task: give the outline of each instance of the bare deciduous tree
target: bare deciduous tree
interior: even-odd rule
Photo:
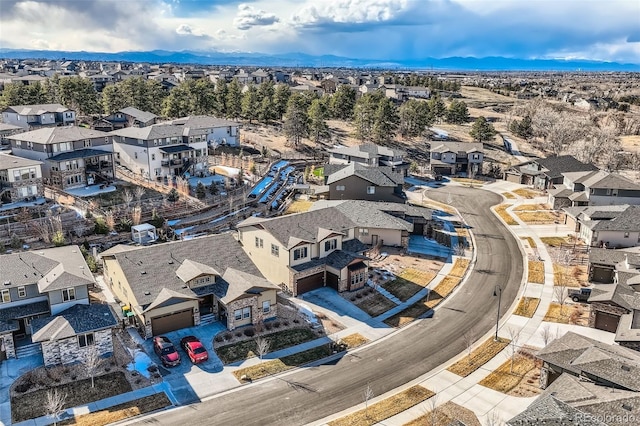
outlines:
[[[102,359],[95,344],[89,347],[85,352],[83,362],[84,367],[87,374],[91,379],[91,387],[94,388],[95,386],[94,379],[97,372],[102,363]]]
[[[141,206],[137,205],[138,206],[134,206],[131,210],[131,221],[132,225],[139,225],[141,221],[142,211]]]
[[[46,398],[44,402],[46,411],[48,416],[52,417],[54,422],[54,426],[56,426],[58,421],[60,417],[65,411],[64,407],[66,404],[67,394],[61,392],[56,388],[46,391]]]
[[[264,355],[265,355],[269,352],[270,344],[269,340],[261,336],[259,336],[255,338],[256,349],[256,353],[259,357],[261,361],[262,360]]]
[[[485,425],[488,426],[502,426],[504,423],[499,414],[497,410],[494,408],[493,410],[486,415],[485,421]]]
[[[552,341],[556,338],[556,333],[551,331],[551,327],[550,324],[546,323],[540,330],[540,332],[539,332],[545,346],[546,346]]]
[[[468,363],[471,364],[472,362],[471,355],[473,347],[474,339],[471,328],[463,334],[463,340],[465,344],[466,352],[467,350]]]
[[[510,356],[510,373],[514,372],[513,371],[513,367],[516,356],[518,353],[518,342],[520,335],[520,330],[510,327],[508,330],[510,341],[508,349]]]
[[[115,219],[113,210],[108,210],[105,214],[105,223],[110,231],[113,231],[115,227]]]
[[[560,306],[560,312],[562,316],[564,313],[564,307],[566,300],[568,296],[568,289],[566,285],[567,284],[560,284],[554,286],[554,291],[553,289],[554,296]]]
[[[125,189],[122,196],[124,202],[126,206],[127,211],[129,210],[132,200],[133,202],[134,196],[130,190],[129,189]]]
[[[137,186],[134,191],[134,195],[136,199],[137,204],[140,205],[141,201],[142,198],[145,193],[145,188],[141,186]]]
[[[438,396],[437,391],[433,396],[428,399],[427,405],[429,408],[430,417],[432,426],[436,426],[438,423]]]
[[[367,419],[369,418],[368,409],[368,405],[370,400],[374,397],[374,393],[369,382],[367,385],[363,393],[363,398],[365,405],[365,415]]]

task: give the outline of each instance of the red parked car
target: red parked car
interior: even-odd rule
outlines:
[[[181,361],[180,356],[172,342],[168,338],[164,336],[155,336],[153,339],[153,345],[155,353],[158,355],[164,367],[171,367],[179,365]]]
[[[192,363],[196,364],[202,362],[208,361],[208,352],[198,338],[194,336],[187,336],[181,339],[181,345],[184,350],[187,354]]]

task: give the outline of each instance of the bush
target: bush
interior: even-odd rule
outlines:
[[[355,296],[351,296],[350,299],[350,301],[354,302],[356,301],[356,297]]]
[[[228,341],[232,339],[232,334],[230,333],[225,333],[224,335],[224,339]]]
[[[300,323],[300,320],[296,318],[292,321],[296,324]]]
[[[357,295],[356,293],[356,298],[360,299],[364,296],[360,293],[358,293]]]
[[[248,328],[244,330],[244,335],[248,337],[253,337],[255,334],[255,330],[251,328]]]
[[[219,335],[214,338],[215,342],[218,342],[219,343],[223,341],[224,340],[223,336]]]
[[[289,322],[285,320],[284,322],[283,320],[283,326],[287,327],[288,325],[289,327]]]
[[[33,385],[34,384],[30,381],[24,381],[16,386],[15,389],[16,392],[21,393],[27,392]]]
[[[97,234],[105,235],[109,233],[109,228],[106,223],[104,219],[105,218],[100,217],[95,220],[94,233]]]
[[[235,334],[236,337],[242,337],[243,333],[241,331],[237,331]]]
[[[275,321],[274,320],[273,325],[275,328],[279,328],[281,324],[279,321]]]
[[[268,322],[269,323],[265,323],[264,328],[265,326],[265,329],[269,331],[269,329],[270,331],[273,327],[272,323]]]

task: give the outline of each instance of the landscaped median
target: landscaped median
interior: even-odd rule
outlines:
[[[513,208],[513,210],[518,217],[524,222],[528,224],[545,224],[558,223],[564,221],[564,215],[551,209],[546,204],[523,204]]]
[[[506,210],[512,205],[508,204],[501,204],[495,207],[494,208],[495,212],[504,220],[507,225],[517,225],[519,224]]]
[[[525,188],[522,188],[514,190],[512,192],[523,198],[528,199],[532,199],[544,195],[542,192],[535,190]]]
[[[526,297],[522,297],[520,300],[516,309],[513,313],[516,315],[522,316],[532,318],[539,304],[540,300],[539,298]]]
[[[509,395],[521,397],[528,397],[536,395],[541,391],[538,384],[539,374],[538,367],[535,357],[527,353],[516,353],[513,360],[508,360],[482,380],[479,383],[480,385]]]
[[[327,343],[308,350],[300,352],[274,360],[265,361],[253,366],[239,369],[233,372],[236,379],[242,382],[248,382],[287,371],[296,367],[311,363],[332,355],[334,348],[334,343]],[[357,333],[342,338],[339,343],[346,349],[351,349],[362,345],[369,342],[365,337]]]
[[[328,423],[329,426],[370,426],[379,423],[404,411],[432,397],[435,393],[421,386],[417,385],[395,395],[376,403],[370,405],[364,409],[358,411],[341,418]]]
[[[94,412],[63,421],[57,423],[60,425],[97,426],[107,425],[122,420],[161,409],[166,407],[172,405],[165,393],[158,393],[151,395],[111,407],[104,410]]]
[[[589,316],[589,305],[575,304],[567,304],[561,305],[556,302],[552,302],[543,320],[545,322],[549,322],[578,325],[587,325]]]
[[[500,338],[496,341],[492,337],[483,343],[469,354],[449,367],[447,370],[462,377],[466,377],[481,367],[503,350],[510,343],[509,339]]]
[[[450,273],[432,290],[428,294],[406,309],[390,317],[383,322],[393,327],[401,327],[410,323],[425,314],[432,309],[451,293],[460,283],[469,265],[470,260],[465,258],[457,258],[455,263]]]
[[[535,283],[544,284],[545,280],[544,263],[543,261],[528,261],[528,282]]]
[[[317,338],[316,334],[307,328],[294,328],[260,336],[268,342],[268,351],[271,352],[297,345]],[[256,339],[251,339],[236,343],[215,348],[217,355],[224,364],[228,364],[244,360],[258,355]],[[225,333],[221,336],[217,336],[216,339],[220,338],[224,339]]]

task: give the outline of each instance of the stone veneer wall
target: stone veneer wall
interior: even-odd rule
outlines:
[[[53,341],[42,342],[42,348],[45,367],[63,364],[72,364],[85,361],[85,353],[91,349],[91,347],[80,348],[78,344],[77,336]],[[110,356],[113,352],[112,329],[107,329],[94,332],[94,344],[100,356]]]
[[[237,327],[235,318],[234,311],[245,307],[250,306],[252,311],[252,315],[251,317],[252,321],[256,321],[256,314],[258,307],[257,301],[257,297],[251,297],[238,300],[230,303],[227,307],[227,327],[229,330],[233,330]],[[237,322],[242,322],[242,319]]]
[[[34,178],[36,179],[23,180],[16,182],[8,184],[11,185],[9,190],[12,202],[22,200],[22,196],[19,195],[19,189],[24,187],[28,187],[33,185],[37,185],[37,196],[44,196],[44,187],[42,178]]]
[[[291,269],[289,277],[289,287],[292,291],[295,296],[297,296],[296,280],[302,278],[315,274],[319,272],[323,272],[327,269],[324,264],[322,264],[315,267],[299,272],[297,272]],[[326,285],[326,279],[325,282]]]
[[[4,344],[5,353],[7,358],[16,358],[15,344],[14,343],[13,336],[12,332],[9,332],[5,334],[0,334],[0,342]]]
[[[600,302],[592,302],[591,307],[588,326],[595,329],[596,313],[598,311],[615,315],[619,316],[629,313],[626,309],[618,306]]]

